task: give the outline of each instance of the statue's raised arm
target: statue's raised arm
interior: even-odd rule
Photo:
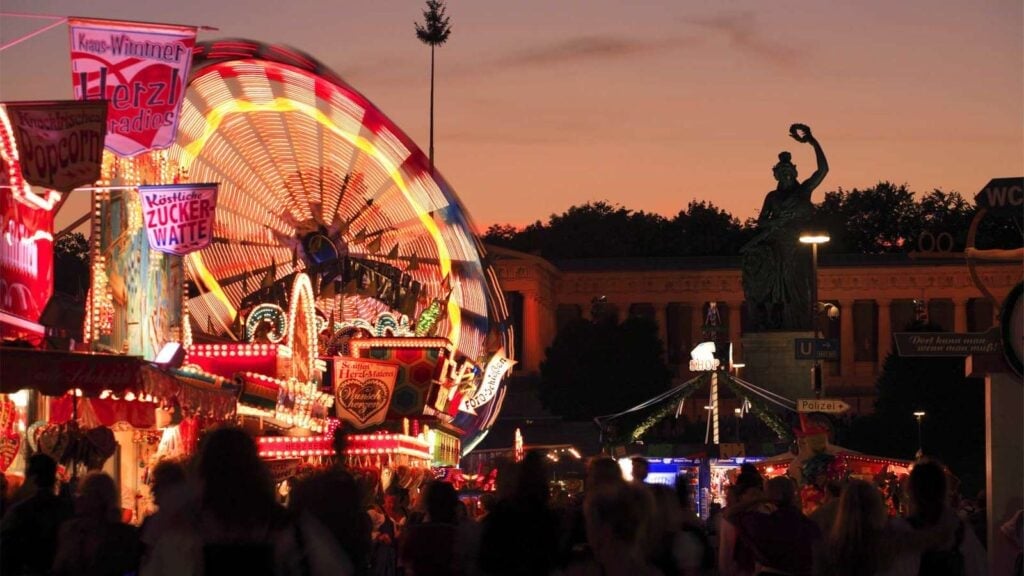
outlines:
[[[807,179],[802,183],[803,187],[808,194],[812,192],[823,180],[827,174],[829,169],[827,160],[820,144],[812,134],[809,126],[802,124],[794,124],[790,126],[790,136],[797,141],[803,143],[809,143],[815,151],[817,167],[816,171]]]

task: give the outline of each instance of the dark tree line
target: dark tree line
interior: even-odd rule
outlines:
[[[493,225],[484,233],[485,242],[541,256],[551,260],[589,258],[735,256],[753,234],[757,222],[752,218],[742,222],[710,201],[692,201],[672,219],[599,201],[571,207],[562,214],[552,214],[546,223],[539,221],[519,229],[509,225]],[[813,226],[827,231],[832,238],[827,251],[838,254],[873,254],[915,251],[922,233],[948,233],[953,239],[952,250],[961,251],[966,245],[967,231],[976,211],[974,203],[955,192],[933,191],[918,197],[905,185],[881,182],[871,188],[828,191],[814,209]],[[978,247],[1020,246],[1022,235],[1020,217],[1005,219],[986,219],[979,230]]]

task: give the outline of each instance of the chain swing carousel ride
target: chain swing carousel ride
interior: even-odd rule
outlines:
[[[240,388],[238,411],[245,424],[258,430],[260,451],[284,478],[304,463],[334,454],[331,438],[337,425],[347,433],[346,455],[352,468],[378,472],[407,488],[422,481],[432,466],[454,466],[486,433],[498,414],[504,396],[503,377],[514,362],[505,353],[513,349],[505,302],[466,211],[446,181],[430,169],[427,157],[373,104],[313,58],[291,49],[243,40],[204,42],[197,46],[175,145],[165,153],[184,181],[220,183],[212,245],[184,257],[187,360],[183,371],[194,378],[231,378]]]

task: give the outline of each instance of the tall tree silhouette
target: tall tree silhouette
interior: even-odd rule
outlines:
[[[415,23],[416,34],[418,39],[425,44],[429,45],[431,49],[430,117],[429,140],[429,158],[431,173],[434,168],[434,92],[435,48],[444,44],[447,40],[452,30],[444,2],[440,0],[426,0],[427,9],[423,13],[424,23]]]

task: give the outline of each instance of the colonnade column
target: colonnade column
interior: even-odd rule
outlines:
[[[701,301],[691,303],[691,335],[693,343],[698,343],[702,341],[702,328],[705,319],[704,314],[704,302]],[[689,354],[689,350],[684,351]]]
[[[840,374],[846,381],[853,376],[855,359],[854,304],[854,299],[839,300],[840,312]]]
[[[523,292],[523,334],[519,335],[523,343],[522,349],[525,358],[519,359],[525,372],[536,372],[539,368],[539,364],[543,356],[542,339],[540,331],[538,294],[534,292]]]
[[[728,321],[728,339],[732,343],[735,361],[739,362],[742,358],[742,346],[741,335],[742,327],[741,322],[742,306],[742,302],[727,302],[729,318]]]
[[[953,298],[954,308],[954,327],[953,331],[957,333],[962,333],[967,332],[967,298]]]
[[[658,334],[666,354],[665,358],[668,359],[668,348],[669,342],[668,338],[667,317],[667,303],[655,302],[651,305],[654,306],[655,318],[658,328]]]
[[[877,356],[876,360],[877,370],[880,371],[884,362],[890,351],[892,344],[891,321],[891,305],[892,301],[889,299],[875,301],[878,308],[878,326],[877,349]]]

